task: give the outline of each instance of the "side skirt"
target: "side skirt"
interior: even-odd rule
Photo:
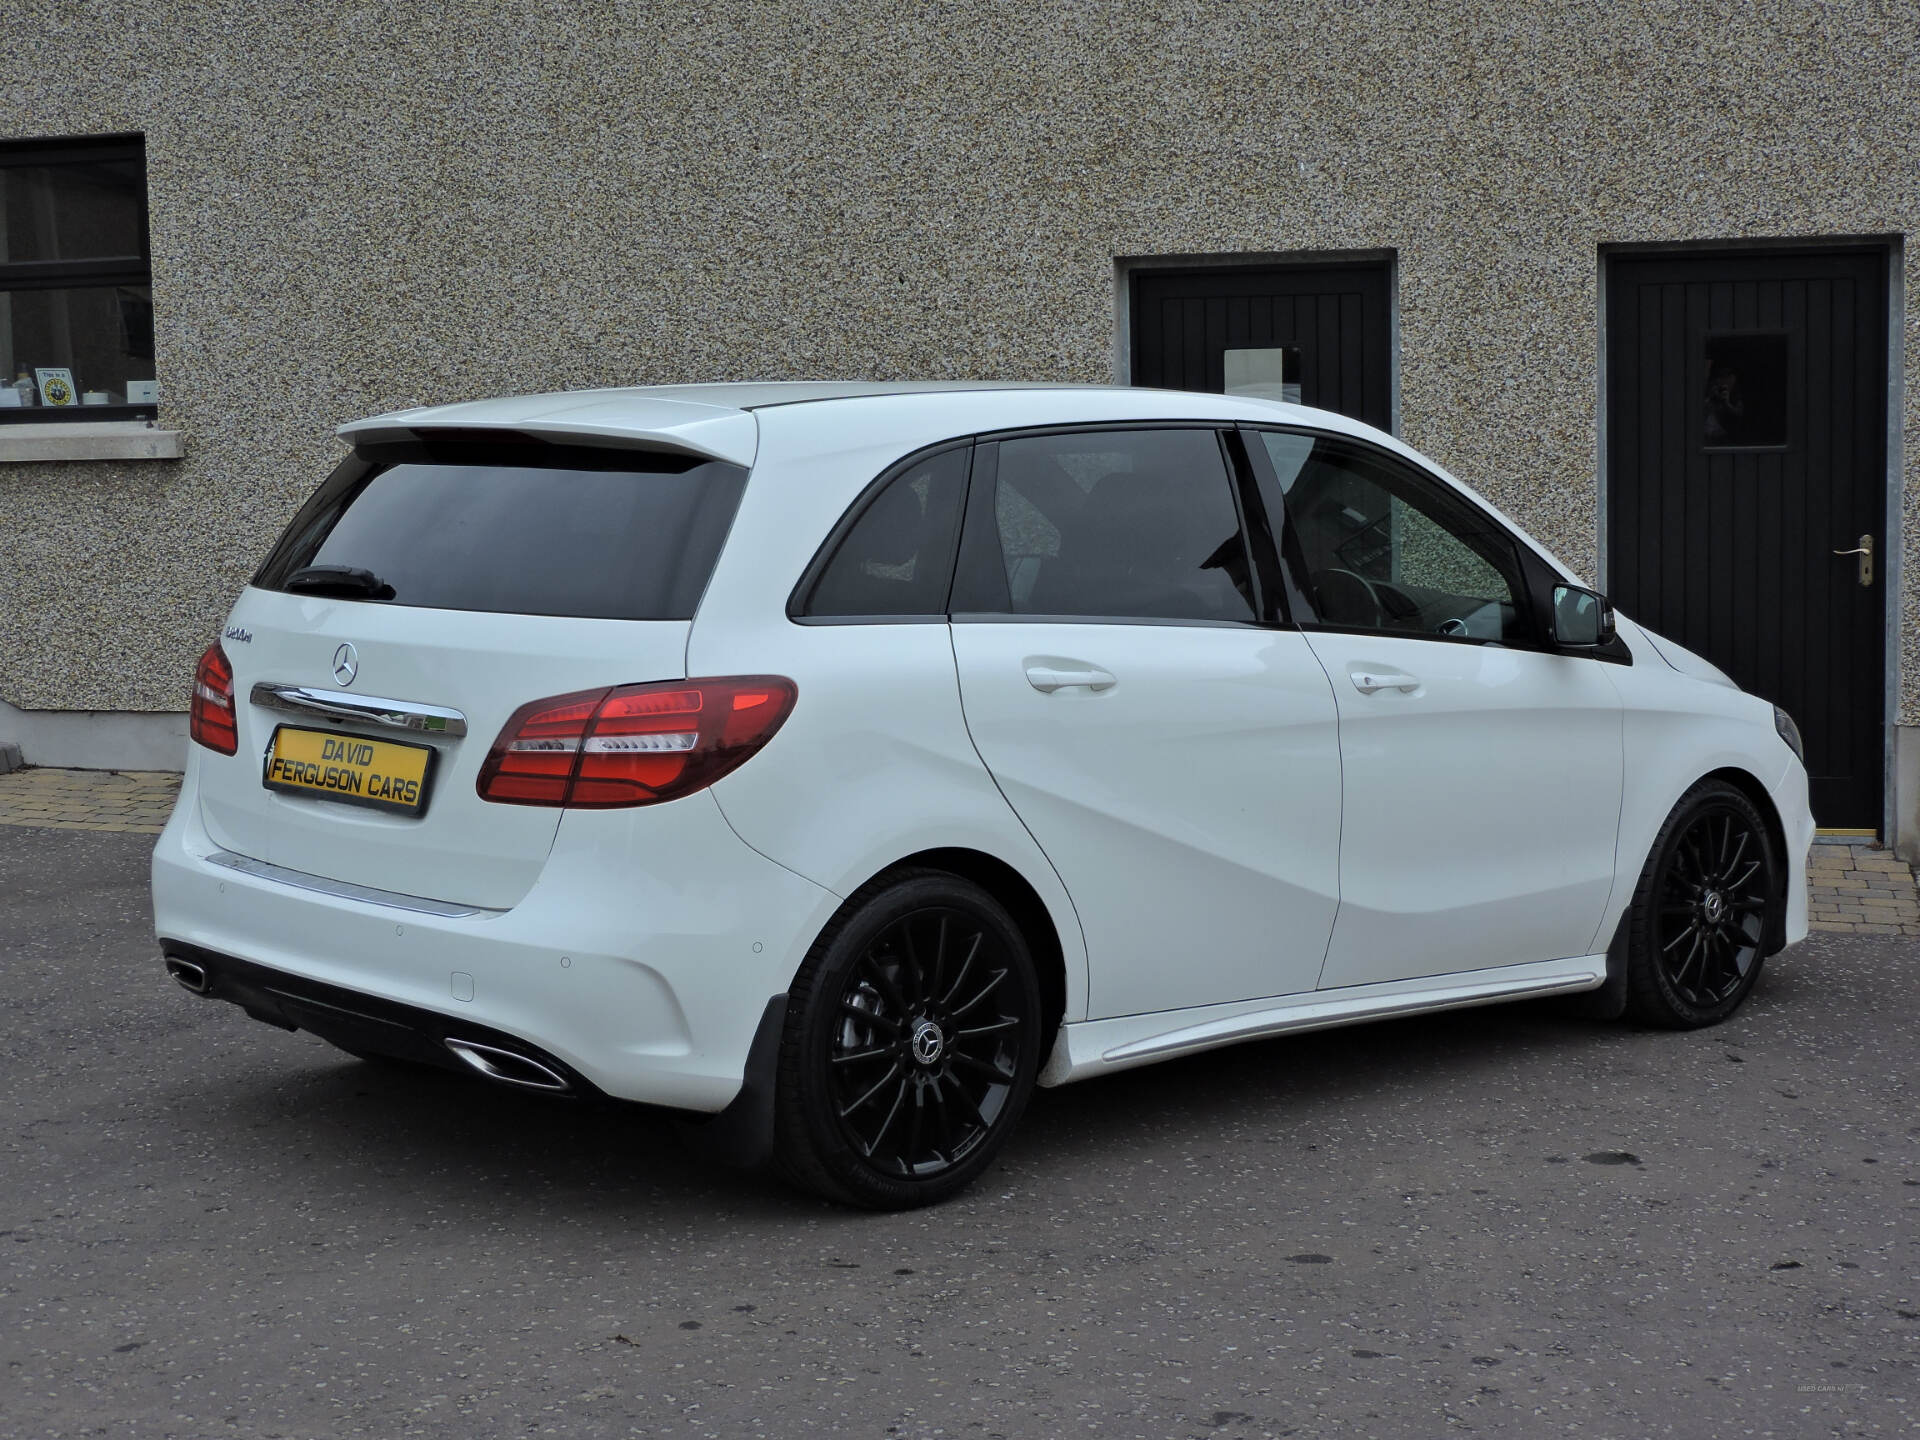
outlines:
[[[1605,954],[1314,992],[1299,995],[1065,1024],[1038,1083],[1052,1086],[1250,1040],[1414,1014],[1598,989],[1609,978]]]

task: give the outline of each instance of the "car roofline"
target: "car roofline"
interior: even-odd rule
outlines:
[[[677,391],[715,392],[736,386],[743,390],[766,390],[790,387],[799,392],[823,385],[847,386],[832,393],[796,394],[746,401],[732,407],[744,412],[806,404],[822,404],[883,398],[1035,391],[1060,391],[1077,392],[1130,389],[1135,387],[1093,385],[1075,382],[1007,381],[829,382],[791,381],[735,382],[637,387],[612,393],[670,397]]]
[[[1044,392],[1065,396],[1179,396],[1195,403],[1191,419],[1226,424],[1268,423],[1307,427],[1381,445],[1453,485],[1511,529],[1565,577],[1583,584],[1576,572],[1498,506],[1393,435],[1337,412],[1260,398],[1150,387],[1033,381],[740,381],[637,387],[612,387],[460,402],[372,416],[340,426],[337,434],[353,446],[422,438],[424,434],[480,430],[524,434],[549,443],[662,450],[751,467],[757,458],[761,430],[755,411],[852,402]],[[736,403],[725,403],[729,392],[738,392]]]

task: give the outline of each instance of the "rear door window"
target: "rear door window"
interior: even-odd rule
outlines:
[[[1252,623],[1256,615],[1249,551],[1219,437],[1211,428],[1117,430],[1013,437],[988,447],[994,478],[989,500],[973,501],[963,558],[964,584],[956,588],[954,611],[1018,615]]]
[[[300,512],[255,579],[256,587],[449,610],[636,620],[692,619],[747,480],[742,466],[690,457],[629,450],[566,450],[553,447],[405,446],[371,450],[344,463]]]

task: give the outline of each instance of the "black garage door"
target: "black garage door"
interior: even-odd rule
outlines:
[[[1815,820],[1826,828],[1877,830],[1883,804],[1884,590],[1886,487],[1886,256],[1881,250],[1832,250],[1616,257],[1609,263],[1607,315],[1608,588],[1624,611],[1714,661],[1744,688],[1779,703],[1796,717],[1806,739]]]
[[[1363,263],[1200,268],[1134,271],[1130,289],[1131,379],[1135,385],[1282,397],[1355,417],[1384,430],[1392,427],[1389,270],[1385,261]]]

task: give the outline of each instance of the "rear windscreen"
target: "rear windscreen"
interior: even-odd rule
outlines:
[[[346,460],[299,513],[253,581],[257,587],[424,608],[630,620],[692,618],[739,503],[747,472],[738,465],[646,451],[410,445],[369,450]]]

